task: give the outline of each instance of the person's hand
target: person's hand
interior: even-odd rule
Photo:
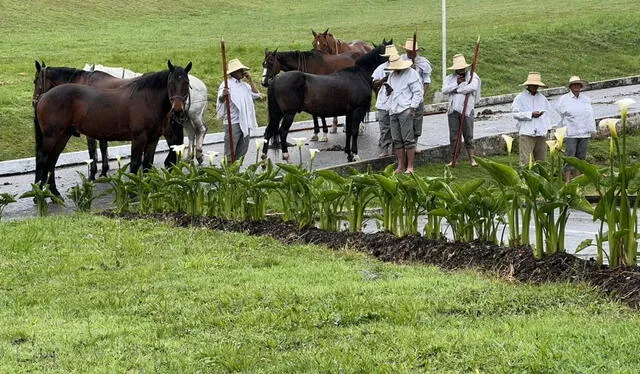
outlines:
[[[457,75],[457,83],[459,84],[465,82],[465,76],[463,75]]]
[[[544,111],[536,111],[532,112],[532,118],[537,118],[541,116],[543,113],[544,115]]]
[[[223,87],[222,96],[223,98],[227,96],[229,96],[229,89],[225,87],[224,89]]]
[[[392,94],[393,90],[393,89],[389,84],[385,83],[384,85],[386,92],[387,96],[390,96]]]
[[[252,81],[252,77],[248,71],[244,71],[243,75],[248,81]]]

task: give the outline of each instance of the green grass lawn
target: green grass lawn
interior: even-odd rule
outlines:
[[[335,0],[286,2],[268,0],[256,1],[210,1],[196,0],[178,4],[165,0],[127,2],[120,0],[93,2],[40,0],[23,2],[3,1],[0,16],[0,126],[0,160],[34,156],[31,98],[33,90],[34,60],[44,60],[50,66],[82,67],[86,62],[125,67],[141,72],[165,69],[167,58],[179,66],[193,60],[193,74],[201,78],[209,87],[210,103],[206,118],[211,131],[219,131],[220,125],[214,118],[214,98],[221,79],[220,38],[225,37],[229,58],[237,57],[252,68],[256,77],[260,75],[264,49],[307,50],[311,48],[311,28],[321,32],[328,27],[337,36],[347,40],[358,39],[379,42],[384,38],[393,38],[399,45],[416,30],[426,55],[434,65],[432,92],[441,86],[441,33],[440,0],[418,2],[405,0],[344,2]],[[546,83],[552,86],[563,85],[571,74],[577,74],[591,81],[637,74],[637,57],[640,53],[640,35],[637,31],[640,8],[635,0],[570,0],[563,2],[544,0],[533,2],[479,0],[475,1],[449,0],[448,4],[447,59],[461,51],[470,58],[478,34],[483,38],[478,71],[484,82],[483,95],[516,92],[530,70],[540,70]],[[84,139],[73,139],[66,150],[85,149]],[[267,122],[265,102],[258,105],[259,124]]]
[[[268,373],[328,372],[367,373],[389,372],[486,373],[634,373],[640,365],[636,347],[640,316],[626,307],[606,300],[588,287],[563,284],[526,285],[471,272],[445,272],[431,266],[386,264],[347,249],[337,252],[311,245],[284,246],[273,239],[199,229],[177,229],[149,221],[132,222],[78,214],[66,216],[0,223],[3,246],[0,255],[0,373],[37,372],[143,372],[166,373],[225,372]]]

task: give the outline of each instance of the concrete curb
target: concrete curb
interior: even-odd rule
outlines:
[[[0,162],[0,176],[5,176],[29,173],[35,171],[35,157],[4,161]],[[631,85],[640,84],[640,76],[627,77],[590,83],[584,91]],[[61,154],[56,167],[84,164],[88,158],[87,150]],[[475,105],[478,107],[509,103],[513,101],[518,92],[483,98]],[[130,145],[109,147],[109,160],[114,160],[118,157],[126,158],[130,157]],[[447,112],[448,102],[425,105],[425,114],[434,114]],[[212,133],[205,136],[204,144],[219,144],[224,142],[224,133]],[[424,150],[417,156],[416,163],[421,162],[418,158],[423,156],[432,161],[437,154],[441,154],[440,146],[432,149]],[[556,87],[538,91],[547,96],[561,95],[569,91],[567,87]],[[300,121],[293,124],[292,131],[300,130],[312,126],[313,121]],[[378,160],[366,160],[348,164],[349,167],[359,168],[361,163],[374,166],[378,164]],[[160,153],[169,151],[166,141],[162,140],[158,144],[156,152]],[[255,130],[251,135],[256,138],[264,136],[265,126]],[[375,118],[376,112],[369,112],[367,118]],[[344,117],[338,117],[339,122],[344,122]],[[438,160],[444,160],[444,156],[439,156]],[[341,165],[336,168],[347,167],[347,165]],[[384,163],[385,159],[381,159],[379,163]]]

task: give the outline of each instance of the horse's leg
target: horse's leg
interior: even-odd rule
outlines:
[[[95,177],[97,173],[97,154],[96,150],[97,146],[97,141],[93,138],[88,137],[86,138],[87,142],[87,146],[88,150],[89,158],[91,161],[90,167],[89,180],[95,180]]]
[[[148,172],[153,166],[155,152],[157,145],[159,139],[155,139],[155,141],[151,141],[147,142],[144,148],[143,160],[142,161],[143,172]]]
[[[200,165],[202,164],[204,159],[203,156],[203,145],[206,134],[208,129],[201,116],[196,116],[195,122],[192,120],[195,130],[195,151],[196,159]]]
[[[288,113],[283,116],[282,124],[279,131],[280,136],[281,148],[283,154],[282,156],[285,161],[289,159],[288,147],[286,139],[290,128],[293,122],[296,113]]]
[[[332,127],[330,132],[333,133],[337,133],[338,120],[337,117],[334,117],[333,120]]]
[[[354,136],[351,125],[351,115],[347,114],[345,118],[345,133],[346,131],[345,142],[344,151],[347,155],[347,161],[350,162],[354,161],[353,156],[351,152],[351,138]]]
[[[327,142],[328,140],[328,135],[327,137],[328,132],[328,128],[327,126],[326,119],[323,117],[321,117],[322,124],[323,128],[323,136],[318,140],[321,142]]]
[[[146,134],[139,136],[132,140],[131,145],[131,152],[130,173],[136,174],[141,166],[143,153],[146,142]]]
[[[314,134],[311,138],[310,140],[313,141],[318,141],[318,134],[320,130],[319,129],[318,117],[316,116],[312,116],[313,120],[314,128]],[[324,118],[323,119],[324,121]]]
[[[108,142],[100,139],[99,144],[100,144],[101,158],[102,168],[100,176],[102,177],[106,177],[109,169],[109,163],[108,146]]]
[[[44,178],[48,181],[45,183],[49,184],[50,191],[56,196],[61,197],[61,195],[57,188],[55,180],[55,167],[57,162],[60,155],[64,149],[71,135],[65,134],[58,139],[53,148],[52,152],[49,153],[47,163],[47,170],[48,178]]]
[[[359,159],[357,141],[359,133],[359,126],[363,121],[365,116],[368,111],[368,107],[363,108],[356,108],[352,113],[350,117],[350,122],[351,120],[350,126],[352,135],[351,146],[351,150],[354,156],[354,159],[357,160]]]
[[[188,144],[187,149],[184,157],[188,160],[192,160],[195,156],[195,140],[196,134],[195,136],[193,124],[191,120],[187,120],[184,125],[184,131],[188,139]]]

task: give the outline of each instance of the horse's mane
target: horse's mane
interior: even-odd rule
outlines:
[[[157,72],[146,73],[139,77],[132,79],[128,86],[134,89],[162,89],[167,87],[167,83],[170,72],[169,70],[165,70]]]
[[[356,71],[360,69],[373,68],[377,67],[381,63],[380,60],[381,54],[384,53],[385,45],[381,44],[375,48],[371,51],[357,59],[354,66],[343,69],[343,71]]]
[[[57,81],[63,81],[65,80],[69,82],[74,78],[85,74],[86,72],[80,69],[71,68],[67,67],[46,67],[47,71],[51,74],[52,80]]]
[[[295,61],[299,59],[307,61],[310,60],[318,60],[322,59],[322,52],[313,49],[308,51],[301,51],[297,50],[293,51],[275,52],[276,58],[281,59],[285,59],[289,60],[293,59]]]

